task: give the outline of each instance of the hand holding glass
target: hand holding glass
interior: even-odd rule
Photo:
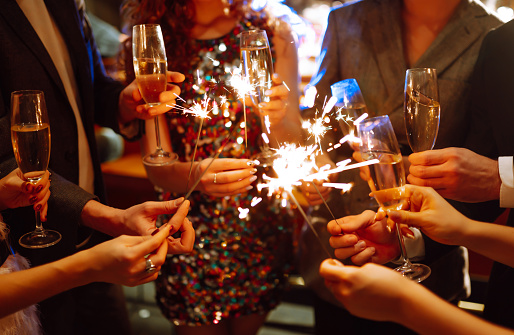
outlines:
[[[368,182],[376,200],[385,209],[402,209],[404,202],[402,198],[403,187],[406,182],[405,171],[402,158],[394,131],[388,116],[379,116],[372,118],[368,118],[357,124],[357,129],[360,140],[361,140],[360,149],[363,160],[370,160],[375,159],[380,160],[378,164],[369,165],[369,175],[370,179]],[[408,278],[420,282],[428,277],[431,271],[429,267],[423,264],[413,264],[409,261],[400,227],[396,224],[396,232],[400,244],[401,254],[403,264],[395,270],[401,273]],[[382,201],[385,196],[381,196],[384,192],[393,193],[399,193],[392,201]]]
[[[13,149],[18,166],[27,181],[35,184],[41,179],[48,167],[50,155],[51,141],[50,128],[43,91],[16,91],[11,94],[11,136]],[[40,212],[36,210],[36,229],[22,236],[19,241],[20,245],[27,248],[42,248],[51,246],[60,241],[61,237],[60,233],[56,231],[43,229],[40,217]]]
[[[437,80],[436,70],[431,68],[415,68],[406,70],[404,97],[404,115],[408,141],[413,152],[418,152],[432,149],[435,144],[439,127],[440,109]]]
[[[142,24],[133,26],[133,33],[132,38],[134,69],[139,89],[144,100],[150,107],[160,105],[159,95],[166,90],[167,82],[167,61],[164,43],[160,25],[156,24]],[[162,149],[160,140],[158,115],[154,118],[155,126],[157,149],[153,152],[143,157],[143,163],[152,166],[158,166],[167,165],[175,162],[177,158],[176,154],[167,152]]]

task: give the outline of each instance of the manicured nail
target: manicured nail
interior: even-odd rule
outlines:
[[[357,245],[355,245],[358,250],[362,250],[366,247],[366,243],[364,241],[360,240],[360,241],[355,244]]]
[[[43,205],[39,204],[35,206],[34,210],[38,212],[41,210],[42,206]]]
[[[34,196],[30,198],[29,201],[32,205],[34,203],[37,202],[38,198],[35,196]]]
[[[251,161],[253,160],[247,162],[248,167],[249,166],[253,166],[256,165],[255,161]]]
[[[408,232],[404,234],[406,235],[405,236],[410,239],[413,240],[415,239],[415,237],[413,233],[412,232]]]
[[[35,192],[38,193],[42,190],[43,186],[44,185],[40,185],[36,188]]]
[[[153,237],[155,235],[160,231],[159,228],[156,228],[151,234]]]
[[[265,93],[265,95],[271,95],[272,94],[272,90],[266,90]]]
[[[30,183],[26,182],[25,185],[25,189],[28,193],[30,191],[31,185]]]
[[[249,178],[249,181],[252,182],[256,180],[257,180],[257,176],[253,176]]]
[[[257,172],[257,168],[256,170],[255,168],[250,171],[251,174],[255,174]]]

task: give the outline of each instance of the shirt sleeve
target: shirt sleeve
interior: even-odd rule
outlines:
[[[509,157],[503,156],[505,157],[499,157],[499,168],[500,178],[502,182],[500,189],[500,207],[505,208],[514,208],[514,173],[513,156],[507,156]]]

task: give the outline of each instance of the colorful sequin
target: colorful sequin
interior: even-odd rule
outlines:
[[[277,199],[264,197],[254,208],[250,206],[251,199],[259,195],[255,187],[247,194],[222,198],[215,198],[194,191],[191,197],[191,210],[188,216],[196,230],[195,248],[191,254],[170,256],[165,263],[157,280],[157,302],[164,315],[176,325],[195,326],[216,323],[223,319],[256,313],[265,313],[278,304],[292,266],[293,250],[292,232],[297,221],[291,208],[283,208]],[[243,106],[228,83],[232,73],[239,68],[239,33],[244,29],[254,29],[260,25],[254,21],[245,21],[235,27],[231,33],[218,39],[195,41],[191,56],[191,70],[186,76],[181,96],[185,101],[184,106],[190,106],[194,101],[198,102],[207,97],[212,101],[216,101],[217,109],[212,111],[209,119],[204,120],[195,160],[212,157],[234,127],[238,127],[220,157],[247,158],[260,152],[261,122],[251,108],[247,109],[248,148],[244,144],[245,127],[235,123],[243,111]],[[173,148],[182,161],[191,161],[200,123],[198,118],[178,112],[168,115]],[[248,216],[240,220],[238,207],[250,209]],[[164,193],[164,199],[176,196]],[[270,41],[272,33],[268,32]]]

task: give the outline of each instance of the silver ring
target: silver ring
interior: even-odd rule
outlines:
[[[216,184],[217,182],[217,173],[214,173],[214,178],[213,183]]]
[[[155,266],[149,256],[147,259],[146,257],[146,261],[145,272],[149,274],[150,274],[156,271],[156,266]]]

